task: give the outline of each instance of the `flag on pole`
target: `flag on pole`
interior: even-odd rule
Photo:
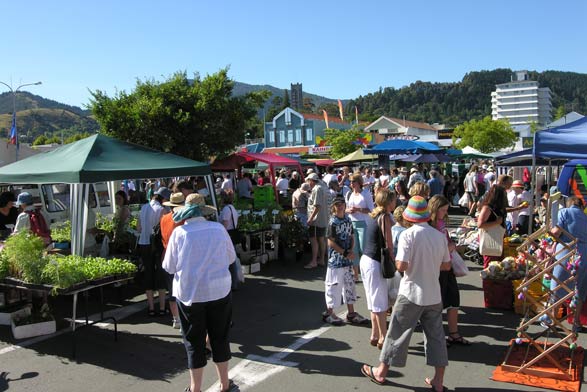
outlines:
[[[323,109],[322,111],[324,116],[324,120],[326,124],[326,128],[329,129],[328,113]]]
[[[16,146],[18,148],[17,126],[16,123],[16,114],[17,113],[13,112],[11,129],[9,139],[7,144],[12,144]]]
[[[339,98],[338,102],[338,106],[341,120],[345,121],[344,120],[343,107],[341,100]]]
[[[354,106],[355,112],[356,123],[358,126],[358,109],[356,105],[355,108]]]

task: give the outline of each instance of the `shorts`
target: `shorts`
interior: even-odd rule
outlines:
[[[387,311],[389,307],[389,301],[387,280],[382,275],[380,262],[372,259],[364,253],[361,257],[360,265],[361,275],[366,296],[367,306],[371,312],[378,313]]]
[[[318,238],[325,237],[326,233],[326,228],[324,227],[320,227],[309,225],[308,228],[309,237],[312,238]]]
[[[466,193],[468,194],[469,198],[472,202],[477,202],[478,200],[478,196],[475,195],[475,192],[471,192],[467,191]]]
[[[174,277],[176,275],[167,273],[166,276],[166,281],[168,293],[168,301],[172,302],[176,302],[176,299],[172,294],[173,283]]]

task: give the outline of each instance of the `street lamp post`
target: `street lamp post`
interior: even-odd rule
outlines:
[[[12,95],[13,105],[13,113],[14,125],[16,129],[16,95],[19,90],[23,87],[36,85],[40,85],[43,83],[40,81],[33,83],[28,83],[19,85],[17,88],[13,89],[12,86],[4,82],[0,81],[0,85],[1,84],[7,87],[10,91]],[[18,135],[19,134],[15,133],[16,134],[15,151],[16,151],[15,156],[15,161],[18,161]]]

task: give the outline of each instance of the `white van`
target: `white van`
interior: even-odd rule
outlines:
[[[42,209],[44,213],[48,216],[51,224],[61,222],[70,219],[70,188],[69,184],[15,184],[2,186],[13,192],[16,198],[22,192],[28,192],[32,195],[34,204]],[[90,196],[94,198],[95,204],[89,203],[96,206],[94,211],[103,215],[110,215],[114,213],[114,194],[110,195],[108,183],[103,182],[90,185]]]

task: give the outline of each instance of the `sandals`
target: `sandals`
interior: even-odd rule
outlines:
[[[348,313],[346,317],[346,321],[349,323],[358,325],[362,325],[369,324],[370,320],[362,316],[356,312],[352,312],[354,313]]]
[[[377,347],[379,339],[370,339],[370,345],[374,347]]]
[[[374,367],[366,364],[364,364],[361,368],[361,373],[371,381],[376,384],[379,385],[384,385],[386,381],[385,379],[382,381],[378,380],[375,376],[373,372]]]
[[[434,392],[438,392],[438,390],[431,384],[432,380],[429,378],[425,378],[425,383],[430,386],[432,391]],[[441,392],[447,392],[449,391],[447,387],[445,386],[443,386]]]
[[[472,344],[473,343],[469,341],[457,332],[455,333],[449,333],[449,334],[446,338],[448,345],[459,345],[468,346]]]

